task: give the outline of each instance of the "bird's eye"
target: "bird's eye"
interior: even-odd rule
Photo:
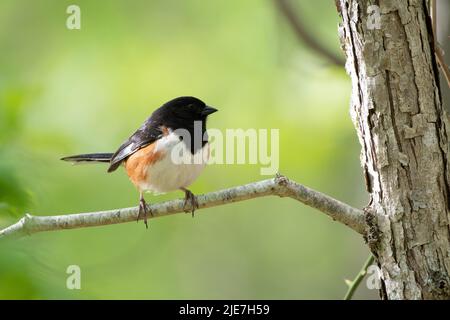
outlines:
[[[187,105],[187,110],[191,113],[196,113],[200,112],[199,107],[199,106],[193,103]]]

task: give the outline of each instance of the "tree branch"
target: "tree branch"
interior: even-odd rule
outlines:
[[[450,71],[448,66],[445,62],[443,51],[439,44],[437,40],[437,5],[435,0],[431,0],[430,2],[430,6],[432,26],[432,27],[434,50],[437,62],[440,67],[445,79],[446,79],[447,85],[450,89]]]
[[[298,39],[304,43],[308,47],[323,57],[331,63],[335,65],[343,68],[345,64],[345,60],[332,51],[325,47],[312,36],[305,27],[302,23],[300,19],[294,12],[289,4],[287,0],[273,0],[275,4],[279,10],[284,16],[291,26],[295,33]]]
[[[365,226],[364,213],[360,210],[343,203],[319,192],[292,181],[278,174],[274,179],[270,179],[205,194],[198,196],[199,209],[212,207],[235,202],[272,195],[292,198],[321,211],[333,219],[346,225],[360,234],[364,234]],[[33,216],[28,214],[16,223],[0,231],[0,238],[25,235],[45,231],[50,231],[98,226],[136,221],[138,214],[138,207],[131,207],[97,212],[50,216]],[[183,212],[184,200],[178,199],[149,206],[154,218],[168,215]]]
[[[442,52],[442,49],[439,47],[438,46],[435,50],[435,55],[436,55],[439,66],[440,66],[446,80],[447,84],[447,85],[450,89],[450,70],[446,63],[445,62]]]
[[[351,300],[356,290],[361,282],[365,276],[367,272],[368,267],[373,264],[374,260],[374,257],[371,253],[370,255],[359,272],[358,273],[354,280],[349,282],[348,284],[349,288],[344,297],[344,300]]]

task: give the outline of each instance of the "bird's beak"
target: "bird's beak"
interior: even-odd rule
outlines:
[[[207,106],[203,109],[202,114],[203,116],[207,116],[218,111],[218,110],[212,107],[208,106]]]

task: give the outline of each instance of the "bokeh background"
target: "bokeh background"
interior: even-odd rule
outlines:
[[[209,120],[209,128],[280,128],[280,172],[295,180],[357,207],[363,207],[367,202],[359,156],[360,148],[349,114],[350,81],[343,68],[331,64],[298,40],[287,22],[270,0],[224,1],[184,0],[41,1],[1,0],[0,5],[0,228],[13,223],[27,212],[37,215],[69,214],[137,205],[138,194],[122,170],[108,175],[104,165],[73,166],[58,160],[62,156],[86,152],[113,151],[163,102],[180,95],[195,95],[221,110]],[[253,200],[199,211],[194,219],[183,214],[151,220],[149,230],[137,223],[36,234],[13,242],[0,241],[0,298],[5,299],[310,299],[342,299],[347,288],[343,280],[353,278],[369,255],[362,237],[324,215],[293,200],[273,197]],[[338,18],[333,1],[305,1],[291,1],[294,8],[313,36],[337,56],[341,55],[337,33]],[[195,194],[203,193],[267,178],[259,174],[260,165],[210,165],[192,187]],[[79,264],[82,273],[81,290],[67,290],[66,267]],[[81,7],[81,30],[68,30],[66,9],[72,3]],[[363,281],[354,298],[378,299],[377,290],[368,290]],[[146,196],[151,203],[183,196],[179,191],[161,196]]]

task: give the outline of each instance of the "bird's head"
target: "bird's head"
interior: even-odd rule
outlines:
[[[204,102],[197,98],[189,96],[182,96],[169,101],[162,106],[153,113],[152,118],[157,119],[161,122],[161,124],[172,129],[185,128],[190,128],[196,120],[205,123],[208,116],[213,113],[218,111],[218,110],[205,104]]]

